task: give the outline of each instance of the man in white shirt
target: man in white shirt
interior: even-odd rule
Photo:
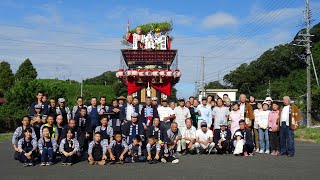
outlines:
[[[191,152],[195,149],[194,142],[195,144],[196,134],[196,129],[193,125],[192,127],[192,120],[189,118],[187,118],[185,122],[186,126],[186,127],[181,130],[182,137],[181,144],[181,148],[183,152],[183,155],[185,155],[189,152]]]
[[[210,107],[208,106],[207,105],[207,99],[208,98],[204,97],[202,99],[202,104],[198,105],[198,108],[197,106],[199,116],[198,119],[198,129],[202,128],[201,127],[201,122],[205,121],[207,124],[209,129],[211,127],[212,121],[212,112]]]
[[[180,99],[179,102],[179,106],[174,109],[175,114],[174,112],[176,118],[175,121],[178,125],[178,127],[181,131],[181,129],[186,127],[185,122],[186,119],[191,117],[190,110],[186,107],[185,106],[185,101],[184,99]]]
[[[198,154],[201,153],[206,153],[210,154],[215,146],[215,144],[213,141],[213,132],[207,127],[207,123],[204,121],[205,122],[201,122],[201,129],[198,129],[196,132],[196,141],[195,146]]]
[[[167,99],[162,99],[162,105],[157,108],[158,113],[160,120],[162,126],[168,130],[170,127],[170,122],[171,124],[170,120],[175,118],[175,114],[174,112],[168,105]]]
[[[294,130],[297,129],[299,121],[301,121],[302,117],[298,108],[295,104],[291,103],[290,97],[284,95],[283,100],[284,105],[280,110],[280,120],[279,124],[280,126],[280,154],[283,155],[288,155],[288,157],[293,157],[295,153],[294,138]]]

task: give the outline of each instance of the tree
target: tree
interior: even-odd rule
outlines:
[[[5,61],[1,61],[0,64],[0,93],[0,97],[3,97],[6,91],[13,85],[14,81],[14,76],[9,63]]]
[[[209,82],[205,87],[205,89],[223,89],[228,88],[226,86],[222,84],[218,81],[212,81],[214,82]]]
[[[15,79],[18,80],[31,80],[36,79],[37,75],[38,75],[36,70],[33,66],[33,65],[29,59],[26,59],[19,67],[15,75]]]

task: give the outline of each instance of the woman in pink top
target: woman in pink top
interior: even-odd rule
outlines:
[[[272,111],[270,111],[268,119],[269,129],[270,143],[271,155],[279,155],[279,136],[278,125],[277,123],[279,118],[279,114],[278,105],[275,103],[273,103],[272,106]]]
[[[240,130],[239,123],[241,115],[241,111],[239,109],[239,105],[238,103],[234,103],[233,108],[234,109],[230,112],[229,119],[230,123],[231,121],[230,126],[230,130],[232,134],[231,138],[234,134],[239,128]]]

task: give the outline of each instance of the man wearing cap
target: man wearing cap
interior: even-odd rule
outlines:
[[[209,129],[207,124],[204,120],[202,123],[201,121],[201,128],[197,130],[196,135],[196,141],[195,146],[198,154],[206,153],[211,154],[211,153],[215,146],[215,144],[213,141],[213,134],[211,130]]]
[[[186,127],[185,122],[186,119],[191,117],[190,110],[186,107],[185,106],[185,101],[182,97],[180,100],[179,98],[179,106],[175,107],[174,111],[175,113],[175,117],[176,117],[175,121],[178,125],[178,127],[181,131],[181,129]]]
[[[168,106],[168,102],[166,98],[165,98],[163,99],[162,100],[162,104],[157,109],[158,114],[160,119],[161,125],[162,126],[168,130],[170,127],[171,120],[170,122],[170,120],[175,118],[174,110],[173,110]]]
[[[152,97],[152,105],[156,107],[157,109],[158,107],[158,98],[156,97]]]
[[[138,113],[134,112],[132,112],[130,116],[131,116],[131,120],[127,122],[124,126],[123,132],[122,133],[126,140],[127,144],[132,144],[133,140],[136,135],[140,135],[143,140],[144,138],[144,128],[142,124],[138,120]]]
[[[133,97],[132,95],[128,95],[127,98],[127,102],[122,106],[119,117],[122,123],[123,121],[124,125],[126,123],[129,121],[131,121],[131,115],[134,113],[139,114],[139,108],[138,106],[134,106],[133,103]]]
[[[288,96],[284,96],[283,98],[283,102],[284,106],[280,108],[279,114],[280,116],[278,123],[280,126],[280,154],[283,155],[288,155],[289,157],[293,157],[295,153],[294,140],[294,129],[295,131],[298,127],[298,123],[302,120],[302,117],[297,106],[295,104],[291,103],[290,97]]]
[[[223,106],[223,100],[220,98],[218,98],[217,101],[217,106],[214,107],[212,113],[214,121],[214,132],[219,131],[220,127],[220,124],[227,124],[227,120],[229,119],[229,115],[230,113],[229,109]]]
[[[204,97],[203,96],[201,104],[197,106],[199,116],[198,119],[198,129],[201,129],[201,122],[207,122],[205,123],[209,126],[207,127],[210,128],[212,123],[212,112],[210,106],[207,105],[207,99],[208,98]]]
[[[62,115],[63,119],[62,126],[63,124],[63,126],[68,124],[68,123],[71,118],[71,112],[69,108],[70,107],[67,107],[65,106],[66,102],[64,98],[59,98],[58,101],[58,108],[57,106],[56,111],[57,115]]]
[[[239,98],[240,102],[240,106],[241,118],[239,119],[244,119],[246,123],[247,128],[251,129],[252,127],[252,121],[254,120],[254,116],[252,106],[247,102],[246,101],[246,95],[242,94],[241,94]]]
[[[214,133],[214,141],[216,149],[218,154],[223,154],[227,152],[229,153],[230,155],[232,150],[230,145],[231,137],[231,131],[227,129],[227,124],[225,122],[221,122],[219,126],[220,126],[220,129],[215,130]]]
[[[141,116],[141,120],[143,121],[141,121],[146,127],[147,128],[153,126],[152,124],[153,120],[154,117],[158,117],[158,114],[157,107],[152,105],[151,99],[152,98],[148,97],[147,96],[145,104],[142,108],[141,113],[140,111]]]
[[[124,105],[126,98],[124,96],[120,96],[117,98],[119,107],[120,108]]]

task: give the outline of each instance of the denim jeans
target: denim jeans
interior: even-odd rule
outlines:
[[[283,122],[281,123],[280,134],[280,150],[281,154],[283,154],[294,155],[295,151],[294,142],[294,131],[288,126],[287,126],[285,122]]]
[[[53,162],[54,160],[54,153],[53,148],[49,148],[45,147],[42,149],[41,160],[41,162]]]
[[[269,138],[269,133],[268,129],[263,129],[259,128],[259,138],[260,150],[266,151],[270,151]]]

